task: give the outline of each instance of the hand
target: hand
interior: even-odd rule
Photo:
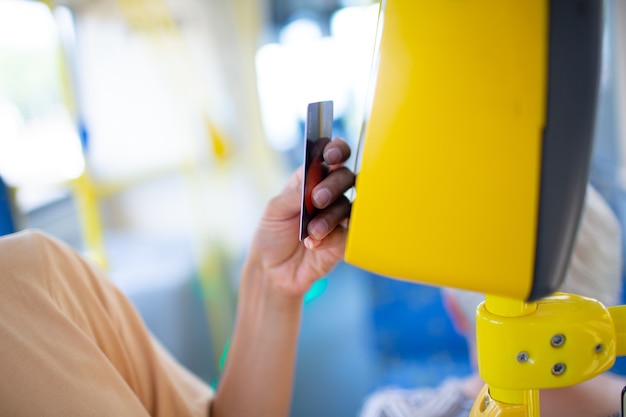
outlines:
[[[265,277],[273,287],[288,296],[303,296],[314,282],[328,274],[331,270],[344,256],[347,220],[350,213],[351,204],[343,193],[354,185],[355,175],[343,165],[350,155],[350,149],[346,142],[338,138],[329,142],[324,149],[324,160],[330,167],[330,175],[313,189],[313,204],[322,211],[309,223],[308,230],[309,236],[302,243],[298,240],[303,171],[303,166],[295,172],[281,193],[270,201],[263,215],[255,235],[248,260],[248,267],[262,268]]]

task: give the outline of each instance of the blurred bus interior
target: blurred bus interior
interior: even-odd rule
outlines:
[[[261,209],[302,160],[303,118],[307,102],[332,99],[335,104],[335,135],[344,137],[356,149],[362,122],[380,4],[371,0],[207,0],[64,0],[60,1],[0,0],[0,233],[35,227],[58,237],[99,263],[135,304],[152,331],[180,361],[210,384],[218,380],[234,318],[239,269]],[[466,344],[447,314],[439,288],[391,280],[342,264],[329,276],[318,282],[307,295],[299,346],[292,417],[355,416],[367,394],[389,385],[408,388],[438,385],[445,377],[468,375],[472,370]],[[624,218],[624,135],[626,128],[623,105],[626,94],[626,5],[618,0],[608,0],[601,86],[591,181],[609,202],[622,222]]]

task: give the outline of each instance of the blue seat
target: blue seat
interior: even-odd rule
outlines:
[[[13,203],[9,189],[1,177],[0,178],[0,235],[4,235],[12,233],[16,231],[16,224],[13,211]]]

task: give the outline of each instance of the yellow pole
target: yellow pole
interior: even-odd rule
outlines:
[[[102,223],[100,218],[98,197],[93,183],[90,177],[86,155],[83,148],[83,158],[85,162],[85,167],[81,176],[70,182],[71,187],[78,213],[86,255],[102,267],[105,268],[107,264],[103,240]],[[59,50],[59,70],[65,105],[72,116],[76,130],[78,130],[79,120],[76,95],[75,96],[76,87],[70,74],[69,52],[65,49],[66,43],[62,41]],[[40,0],[53,12],[55,5],[52,0]]]
[[[540,417],[539,396],[539,391],[535,389],[529,390],[515,390],[503,389],[488,384],[491,381],[486,381],[488,389],[485,393],[483,398],[477,398],[477,403],[472,410],[471,416],[485,415],[480,412],[480,406],[486,406],[484,398],[488,398],[488,402],[493,411],[487,415],[506,417],[520,416],[529,417]],[[492,315],[511,318],[525,316],[531,314],[537,310],[537,304],[533,302],[526,302],[519,300],[497,296],[486,295],[485,308]],[[499,340],[483,340],[480,330],[477,327],[478,353],[480,358],[480,346],[485,343],[498,344]]]

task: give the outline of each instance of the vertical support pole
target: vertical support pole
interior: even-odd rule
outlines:
[[[504,389],[489,385],[489,381],[486,381],[486,386],[476,400],[470,416],[475,417],[480,416],[485,417],[489,416],[508,417],[540,417],[539,394],[538,389],[526,390],[514,390]],[[538,308],[536,303],[496,296],[487,295],[485,305],[490,314],[509,318],[525,316],[534,312]],[[477,346],[479,361],[479,372],[482,358],[480,353],[481,347],[487,344],[498,344],[499,340],[485,340],[486,335],[482,334],[477,328]]]

